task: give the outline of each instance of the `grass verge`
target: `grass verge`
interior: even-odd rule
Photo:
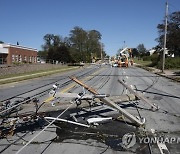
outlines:
[[[134,62],[139,65],[144,66],[148,66],[153,62],[149,61],[144,61],[141,59],[142,60],[134,59]]]
[[[14,82],[18,82],[19,81],[31,79],[40,77],[54,74],[62,72],[64,72],[77,69],[80,67],[66,66],[65,67],[53,69],[46,70],[36,71],[25,73],[17,74],[9,75],[1,76],[0,83],[1,84],[5,84]]]
[[[137,65],[136,66],[143,69],[148,71],[153,72],[156,74],[161,76],[172,80],[178,82],[180,82],[180,76],[179,78],[180,72],[178,72],[174,75],[176,76],[172,76],[164,75],[164,73],[160,72],[154,72],[154,70],[156,66],[154,67],[150,66],[154,63],[151,61],[146,61],[135,59],[134,60],[134,61]],[[175,64],[174,66],[176,67],[170,70],[172,70],[176,68],[177,68]]]

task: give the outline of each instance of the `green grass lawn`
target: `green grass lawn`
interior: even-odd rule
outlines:
[[[144,66],[148,66],[153,62],[149,61],[145,61],[141,60],[143,59],[139,60],[135,58],[134,59],[134,63]]]

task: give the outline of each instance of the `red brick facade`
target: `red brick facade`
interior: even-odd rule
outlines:
[[[17,62],[20,63],[26,62],[29,63],[36,63],[37,61],[37,50],[35,49],[19,46],[13,45],[8,45],[3,47],[8,49],[8,54],[6,54],[6,58],[3,60],[7,63],[6,64],[10,65]]]

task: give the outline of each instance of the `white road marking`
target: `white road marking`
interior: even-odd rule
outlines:
[[[170,154],[170,153],[166,145],[164,144],[166,143],[159,143],[157,140],[157,144],[161,154]],[[166,152],[165,153],[165,151],[166,151]]]

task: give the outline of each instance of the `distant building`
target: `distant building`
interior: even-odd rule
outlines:
[[[3,43],[4,44],[0,44],[0,64],[5,64],[10,65],[17,62],[22,63],[20,62],[29,63],[36,63],[37,61],[37,49],[26,47],[18,45],[7,44]]]
[[[46,60],[40,57],[37,57],[37,61],[38,63],[42,63],[42,64],[46,63]]]
[[[154,49],[152,49],[148,51],[150,55],[150,56],[154,54],[155,51],[156,53],[156,50]]]

